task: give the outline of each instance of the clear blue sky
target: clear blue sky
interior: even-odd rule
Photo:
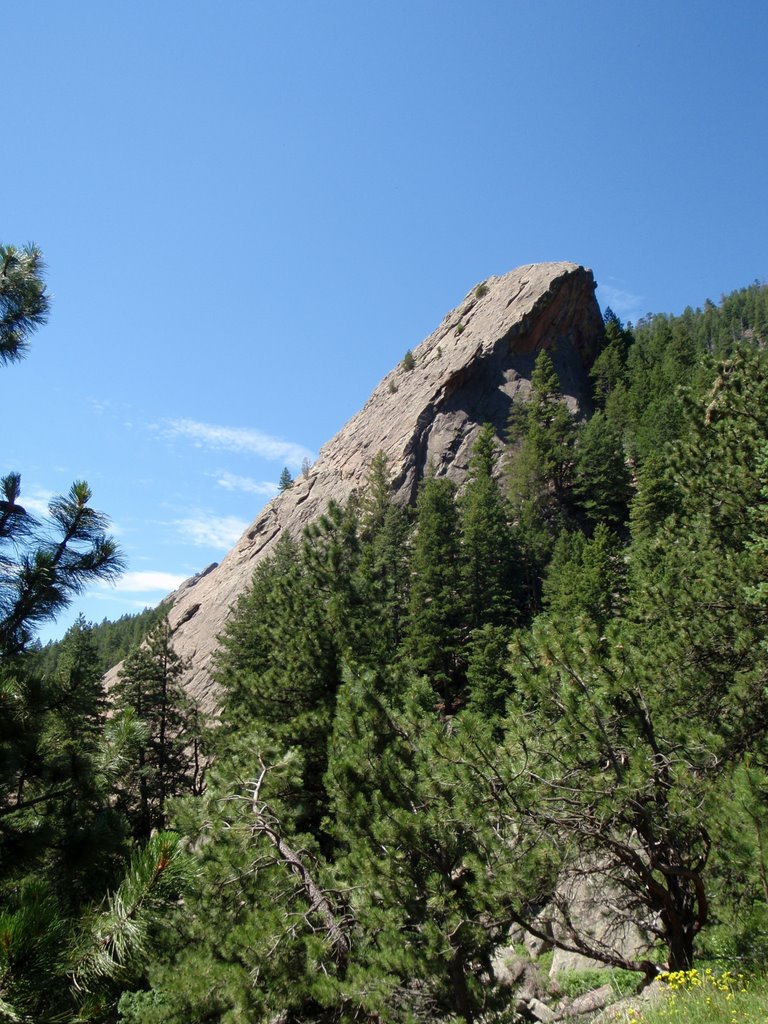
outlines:
[[[359,408],[381,376],[481,279],[532,261],[567,259],[592,267],[600,284],[599,298],[627,320],[651,311],[679,312],[768,275],[768,73],[768,3],[706,0],[527,0],[304,0],[134,1],[28,0],[4,6],[0,18],[3,60],[1,241],[40,244],[49,264],[52,315],[24,363],[0,371],[4,428],[0,469],[22,472],[23,500],[32,508],[84,477],[94,489],[94,505],[110,514],[130,568],[118,589],[93,590],[43,636],[59,635],[77,611],[96,621],[155,603],[179,580],[220,559],[271,494],[284,464],[295,470]]]

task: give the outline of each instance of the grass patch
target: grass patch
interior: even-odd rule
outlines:
[[[618,1020],[627,1024],[764,1024],[768,1019],[768,980],[764,978],[750,978],[742,974],[727,971],[719,974],[710,968],[700,971],[674,972],[663,977],[664,997],[658,1006],[646,1010],[633,1009],[625,1010]]]
[[[617,998],[636,992],[642,976],[636,972],[619,969],[602,968],[559,972],[553,979],[564,995],[569,998],[575,998],[609,983],[616,994]]]
[[[554,957],[554,950],[550,950],[540,955],[538,958],[535,958],[535,962],[539,970],[542,975],[548,974],[552,965]]]

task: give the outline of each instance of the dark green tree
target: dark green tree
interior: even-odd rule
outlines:
[[[169,798],[191,788],[191,767],[187,734],[190,716],[188,703],[180,681],[186,665],[174,650],[171,625],[166,615],[153,627],[145,641],[124,663],[114,688],[113,696],[117,708],[133,710],[146,731],[146,739],[137,752],[135,775],[122,794],[137,837],[147,839],[154,830],[165,828],[167,821],[167,802]]]
[[[78,593],[97,579],[113,579],[122,569],[122,557],[106,530],[107,518],[90,507],[90,490],[84,482],[74,483],[68,495],[51,500],[46,522],[37,521],[21,504],[21,477],[11,472],[0,481],[0,701],[3,711],[0,733],[0,845],[5,853],[0,874],[0,892],[4,884],[56,861],[56,846],[67,826],[62,808],[73,801],[81,803],[94,784],[94,733],[103,710],[97,685],[88,662],[87,638],[79,626],[70,637],[69,663],[52,679],[37,674],[28,653],[37,625],[54,617]],[[30,332],[45,320],[48,308],[39,250],[32,247],[22,250],[0,246],[0,363],[21,358]],[[72,829],[84,823],[77,815]]]
[[[575,501],[592,524],[603,523],[615,529],[622,526],[627,520],[631,494],[629,470],[621,438],[603,413],[599,410],[578,432],[574,458],[574,482],[573,489]]]
[[[722,780],[712,800],[711,822],[712,854],[710,865],[710,900],[712,924],[701,937],[699,956],[714,956],[759,967],[768,961],[768,767],[762,751],[756,751],[734,764]]]
[[[683,406],[687,426],[680,440],[665,452],[667,511],[648,517],[631,550],[631,587],[623,620],[578,626],[557,618],[537,622],[531,637],[523,638],[510,667],[514,678],[508,722],[510,747],[526,750],[520,798],[530,797],[529,824],[559,837],[563,872],[599,871],[620,897],[618,906],[664,945],[670,969],[687,969],[692,962],[696,940],[707,921],[712,888],[708,868],[715,821],[723,813],[718,790],[731,765],[762,749],[768,725],[765,700],[766,599],[765,549],[768,461],[765,457],[767,369],[762,353],[745,352],[724,363],[706,399]],[[591,944],[575,930],[570,944],[585,953]],[[618,965],[617,949],[603,948],[597,957]],[[634,964],[650,976],[656,968],[650,960]]]
[[[0,481],[3,497],[0,501],[0,648],[8,655],[22,652],[29,645],[34,630],[40,623],[56,616],[79,593],[96,579],[115,579],[123,569],[123,560],[114,541],[106,533],[108,518],[90,507],[91,490],[83,480],[75,482],[66,496],[55,497],[49,504],[49,520],[41,525],[19,503],[21,488],[19,474],[9,474]]]
[[[516,524],[516,539],[520,550],[526,609],[531,615],[540,608],[541,580],[555,541],[561,530],[570,525],[570,490],[573,480],[573,465],[576,430],[573,418],[563,397],[551,358],[543,349],[537,358],[531,380],[531,394],[526,404],[517,410],[513,432],[520,442],[512,457],[509,473],[509,495]]]
[[[0,364],[21,359],[25,353],[30,335],[40,326],[46,322],[49,310],[49,301],[43,278],[45,267],[41,251],[33,244],[20,249],[9,245],[0,245]]]
[[[593,381],[595,404],[600,408],[604,408],[609,397],[624,380],[626,376],[626,363],[627,355],[632,339],[631,333],[623,328],[620,320],[608,306],[604,314],[605,336],[602,348],[591,368],[590,375]]]
[[[407,661],[415,671],[429,680],[444,710],[451,714],[464,699],[466,662],[464,643],[466,631],[466,599],[461,582],[461,551],[455,486],[447,479],[428,475],[422,482],[417,501],[415,534],[411,560],[411,587],[404,652]]]
[[[151,989],[126,992],[120,1002],[121,1019],[138,1024],[193,1024],[223,1019],[270,1020],[281,1014],[296,1020],[332,1020],[350,1011],[338,988],[349,961],[345,936],[350,926],[344,898],[312,835],[296,830],[295,794],[302,788],[305,772],[297,749],[281,756],[267,738],[252,728],[236,759],[231,756],[214,762],[203,799],[182,801],[177,807],[178,819],[196,846],[196,886],[186,895],[184,913],[167,920],[159,953],[149,968]]]
[[[543,587],[543,603],[548,612],[556,621],[564,624],[585,616],[598,626],[605,625],[620,614],[626,605],[627,597],[625,550],[619,538],[601,523],[589,539],[579,532],[563,532],[556,542]]]
[[[411,526],[410,512],[393,501],[391,476],[384,453],[380,451],[372,461],[360,506],[360,556],[356,582],[358,610],[349,652],[356,663],[373,667],[394,663],[404,639],[409,596],[410,574],[409,541]]]
[[[273,557],[259,564],[250,590],[240,598],[225,631],[218,660],[217,677],[225,692],[225,720],[215,739],[217,756],[236,759],[248,755],[247,738],[255,725],[262,737],[268,738],[277,759],[290,749],[301,751],[304,781],[295,794],[295,811],[302,830],[319,826],[326,803],[322,781],[327,762],[327,737],[331,724],[336,690],[341,676],[341,645],[349,624],[335,628],[345,617],[346,600],[351,587],[349,573],[340,569],[351,553],[336,537],[334,523],[346,531],[344,511],[337,505],[316,528],[314,538],[299,546],[287,536],[278,543]],[[330,567],[339,558],[338,573]]]
[[[480,432],[471,457],[468,479],[459,503],[461,546],[460,576],[465,604],[466,628],[465,652],[469,704],[489,717],[502,711],[508,678],[505,671],[508,643],[519,614],[522,586],[519,552],[510,520],[510,506],[504,498],[494,475],[499,453],[494,428],[487,424]]]
[[[481,787],[483,753],[492,745],[486,724],[478,717],[460,714],[449,731],[435,711],[433,691],[425,680],[415,684],[382,679],[380,672],[350,674],[340,692],[329,769],[333,830],[340,849],[336,872],[350,887],[350,907],[357,926],[353,939],[354,972],[346,980],[346,992],[353,986],[359,1009],[387,1020],[441,1019],[448,1013],[468,1022],[493,1005],[494,992],[480,980],[489,970],[492,951],[502,936],[511,894],[520,897],[520,878],[514,871],[513,843],[500,842]]]
[[[118,549],[106,532],[107,518],[90,507],[90,490],[84,482],[75,482],[68,494],[51,500],[46,521],[40,523],[22,506],[20,476],[12,472],[2,479],[0,498],[0,1015],[7,1021],[113,1021],[117,978],[126,977],[146,935],[160,880],[170,878],[176,840],[159,835],[129,867],[127,878],[120,882],[126,852],[123,831],[113,805],[114,784],[141,735],[131,715],[105,720],[104,703],[88,626],[80,619],[66,636],[56,669],[44,675],[31,653],[37,626],[55,617],[79,593],[96,580],[114,578],[123,566]],[[31,331],[46,319],[47,305],[39,250],[2,247],[0,251],[0,363],[21,358]],[[172,887],[171,901],[178,899],[178,887]]]
[[[164,612],[162,605],[152,608],[148,608],[138,613],[121,615],[117,620],[111,621],[105,618],[99,623],[89,623],[89,636],[95,650],[96,665],[99,675],[105,674],[108,670],[122,661],[140,644],[150,629]],[[63,640],[48,642],[36,655],[36,665],[42,674],[55,673],[58,669],[59,663],[63,654]]]
[[[723,363],[709,392],[699,402],[689,401],[685,407],[687,428],[684,438],[665,452],[664,501],[655,503],[655,515],[637,519],[631,568],[634,579],[634,614],[650,646],[667,652],[667,670],[686,680],[679,712],[705,716],[724,745],[717,757],[748,748],[762,733],[768,722],[764,700],[765,671],[762,653],[765,643],[766,610],[761,597],[766,564],[759,540],[766,530],[766,467],[764,453],[767,419],[768,372],[762,352],[744,351]],[[645,498],[641,483],[638,501]]]
[[[517,565],[518,557],[510,522],[510,510],[502,495],[494,475],[499,453],[494,428],[486,424],[478,435],[470,461],[468,479],[460,500],[461,563],[460,574],[466,605],[467,624],[471,630],[487,625],[511,625],[514,616],[518,581]]]
[[[698,721],[678,715],[680,692],[666,670],[660,682],[656,663],[636,654],[625,633],[613,629],[601,635],[591,627],[562,631],[558,623],[539,622],[514,653],[512,671],[515,679],[502,772],[514,797],[512,818],[517,829],[548,835],[557,848],[560,880],[599,875],[616,908],[666,948],[668,970],[687,970],[692,966],[695,938],[707,919],[708,907],[704,877],[711,844],[703,805],[716,764]],[[557,944],[618,967],[640,971],[650,979],[661,969],[653,957],[633,957],[609,941],[594,939],[569,918],[567,905],[555,898],[549,907]],[[533,929],[544,931],[541,919]]]

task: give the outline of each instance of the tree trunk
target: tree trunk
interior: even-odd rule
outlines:
[[[454,954],[449,964],[453,999],[453,1008],[457,1015],[469,1024],[473,1022],[474,1018],[467,983],[464,957],[461,949],[457,949]]]
[[[667,940],[669,953],[668,970],[673,971],[689,971],[693,964],[694,942],[694,930],[692,922],[677,921],[673,926],[669,927]]]

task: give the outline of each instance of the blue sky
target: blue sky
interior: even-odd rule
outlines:
[[[23,363],[0,371],[4,423],[0,470],[22,472],[23,501],[33,509],[80,477],[92,484],[95,506],[111,515],[129,570],[117,589],[94,588],[42,636],[58,636],[79,610],[95,621],[154,604],[178,581],[220,559],[270,496],[284,464],[295,470],[360,407],[383,374],[480,280],[527,262],[568,259],[591,266],[600,284],[599,299],[630,321],[650,311],[678,312],[768,275],[768,76],[765,71],[768,5],[760,2],[551,0],[262,1],[252,0],[134,0],[130,4],[28,0],[0,12],[4,64],[2,242],[35,241],[46,253],[53,314]]]

